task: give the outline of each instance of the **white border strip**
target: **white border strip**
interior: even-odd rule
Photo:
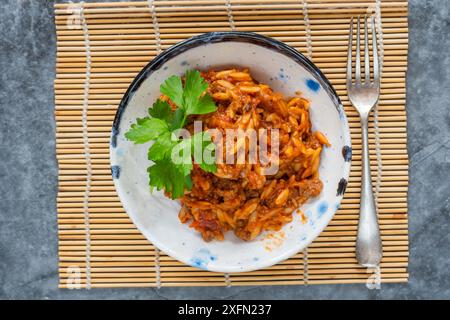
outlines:
[[[228,19],[230,26],[231,30],[234,31],[236,30],[236,28],[233,15],[232,8],[231,0],[225,0],[225,2],[227,9],[227,13]]]
[[[152,18],[153,26],[155,34],[156,46],[157,54],[159,54],[162,52],[161,43],[161,37],[159,25],[157,18],[157,12],[156,14],[155,4],[156,0],[147,0],[148,2],[148,6],[150,9],[151,14]]]
[[[91,256],[90,249],[91,251],[90,227],[89,212],[89,200],[92,176],[92,165],[88,133],[88,128],[87,117],[89,105],[90,78],[91,76],[91,56],[88,26],[84,14],[84,2],[80,2],[80,20],[82,25],[86,55],[86,69],[84,86],[83,99],[82,122],[83,144],[87,170],[86,179],[86,187],[83,198],[83,206],[85,230],[85,237],[86,247],[85,251],[86,259],[86,289],[91,289],[91,268],[90,264]]]
[[[308,58],[311,60],[312,58],[312,45],[311,30],[311,26],[309,18],[307,2],[307,0],[302,0],[303,8],[303,14],[305,27],[306,33],[307,53]]]

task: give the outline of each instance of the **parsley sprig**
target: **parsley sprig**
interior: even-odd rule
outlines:
[[[184,85],[181,78],[174,75],[168,78],[160,87],[160,91],[169,98],[177,107],[174,111],[168,102],[160,99],[156,100],[152,107],[148,109],[149,116],[138,119],[125,134],[126,138],[136,144],[142,144],[150,141],[154,141],[148,152],[148,157],[153,163],[148,169],[150,189],[165,190],[174,199],[183,196],[185,189],[192,190],[192,181],[190,175],[193,168],[192,154],[199,167],[208,172],[216,172],[217,168],[213,160],[204,158],[204,155],[214,155],[215,147],[208,132],[204,131],[195,134],[189,138],[181,139],[177,137],[178,130],[184,127],[189,115],[197,115],[210,113],[216,111],[217,107],[210,95],[204,91],[209,87],[197,70],[186,71]],[[173,161],[174,154],[182,161]]]

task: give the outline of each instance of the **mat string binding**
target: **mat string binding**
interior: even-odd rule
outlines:
[[[378,196],[380,191],[382,175],[382,168],[381,145],[379,123],[379,116],[378,103],[374,109],[374,123],[375,143],[377,166],[377,172],[375,190],[375,203],[378,213]],[[376,0],[375,7],[375,22],[376,26],[371,26],[376,28],[379,51],[380,61],[379,59],[380,75],[380,81],[381,81],[383,69],[384,57],[384,46],[382,26],[381,13],[381,0]],[[375,280],[378,287],[381,285],[381,272],[379,264],[376,268],[376,275]]]
[[[312,44],[311,27],[309,18],[307,0],[302,0],[303,8],[302,8],[304,20],[305,27],[306,33],[307,51],[307,55],[310,60],[312,59]]]
[[[375,266],[373,266],[367,267],[367,273],[371,274],[368,278],[366,282],[366,287],[371,290],[376,289],[381,289],[381,269],[379,265]]]
[[[307,248],[305,249],[304,249],[302,253],[303,253],[303,280],[305,285],[308,285],[309,278],[308,280],[309,275],[308,270],[308,248]]]
[[[150,10],[152,18],[153,28],[154,28],[156,44],[156,49],[158,55],[162,52],[161,43],[161,37],[157,15],[155,8],[155,1],[153,0],[148,0],[148,6]],[[156,246],[155,249],[155,267],[156,283],[157,289],[161,289],[161,276],[160,255],[160,251]]]
[[[303,7],[302,8],[305,27],[306,35],[307,52],[307,56],[311,61],[312,59],[312,45],[311,26],[309,18],[308,11],[307,0],[302,0]],[[308,283],[308,248],[303,249],[303,279],[306,286]]]
[[[161,287],[161,279],[160,262],[160,251],[159,249],[155,247],[155,267],[156,283],[157,289],[160,289]]]
[[[229,23],[232,31],[235,31],[236,29],[236,28],[233,16],[231,0],[225,0],[225,2],[227,9],[227,14]]]
[[[381,286],[381,269],[379,265],[375,267],[375,283],[377,289],[378,287],[378,290]]]
[[[90,232],[89,209],[89,200],[92,176],[92,165],[88,133],[88,127],[87,118],[89,103],[89,98],[91,70],[91,56],[88,26],[84,14],[84,0],[80,4],[80,19],[83,31],[84,43],[86,54],[86,69],[84,86],[83,97],[82,121],[84,154],[86,161],[87,170],[86,181],[86,188],[83,197],[83,208],[84,216],[85,234],[86,248],[85,252],[86,258],[86,289],[91,289],[91,281],[90,250],[91,245]]]
[[[231,30],[234,31],[236,30],[233,14],[232,9],[231,0],[225,0],[225,3],[227,8],[227,12],[228,20]],[[231,287],[232,286],[231,279],[229,273],[224,273],[224,279],[227,287]]]
[[[155,33],[156,46],[157,54],[160,54],[162,50],[161,47],[161,37],[159,25],[157,18],[157,14],[155,8],[155,0],[147,0],[149,9],[150,9],[151,13],[153,26]]]
[[[229,273],[224,273],[225,282],[227,287],[231,287],[232,285],[230,275]]]
[[[376,205],[378,205],[378,197],[380,189],[382,173],[381,145],[380,137],[379,122],[378,107],[377,103],[374,112],[375,139],[376,149],[377,167],[376,188],[375,193],[376,201]],[[376,28],[377,32],[377,38],[379,45],[379,52],[380,58],[379,62],[380,68],[380,80],[382,76],[384,57],[384,46],[382,26],[381,17],[381,0],[376,0],[375,15],[375,22],[376,26],[371,26]]]

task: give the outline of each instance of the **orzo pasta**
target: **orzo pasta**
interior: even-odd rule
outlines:
[[[327,138],[320,132],[312,132],[309,114],[310,102],[299,95],[286,100],[280,93],[274,92],[269,86],[255,81],[247,70],[230,69],[226,70],[205,72],[201,75],[209,83],[208,93],[212,96],[218,107],[217,111],[209,114],[190,117],[187,129],[193,131],[193,120],[202,120],[204,130],[216,129],[226,138],[226,129],[265,129],[269,132],[275,128],[279,131],[278,172],[269,175],[265,174],[264,167],[258,159],[255,164],[248,161],[249,150],[246,146],[247,140],[237,142],[233,150],[227,148],[222,141],[214,140],[217,149],[224,149],[223,155],[236,152],[236,148],[244,147],[246,162],[230,164],[217,162],[217,173],[207,173],[194,164],[194,168],[191,174],[193,185],[192,190],[186,191],[181,200],[182,208],[179,214],[181,222],[186,223],[199,232],[205,241],[222,240],[226,231],[232,230],[236,236],[244,240],[252,240],[264,231],[281,229],[283,225],[293,220],[293,212],[310,198],[319,195],[323,187],[318,172],[321,152],[324,146],[329,146]],[[270,139],[267,144],[271,147]]]

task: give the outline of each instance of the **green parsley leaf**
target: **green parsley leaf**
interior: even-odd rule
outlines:
[[[181,77],[177,76],[174,75],[170,77],[160,86],[160,91],[165,95],[169,97],[178,107],[183,108],[183,92],[184,94]]]
[[[148,159],[154,161],[161,160],[167,156],[170,156],[170,153],[173,147],[176,143],[175,139],[172,138],[172,133],[170,132],[166,132],[158,137],[154,143],[150,148],[148,152]]]
[[[209,143],[203,150],[204,150],[204,154],[201,162],[199,162],[199,165],[202,170],[213,173],[217,172],[217,167],[215,161],[215,146],[213,143]],[[211,155],[208,157],[205,155],[207,154]]]
[[[191,70],[186,72],[185,79],[185,84],[183,94],[183,98],[184,108],[188,114],[195,114],[194,110],[198,103],[199,98],[205,91],[208,87],[208,85],[201,76],[199,70]]]
[[[193,168],[191,151],[192,149],[191,144],[192,146],[192,141],[189,137],[188,139],[184,139],[177,143],[172,149],[171,156],[171,160],[185,175],[189,175]]]
[[[163,161],[155,161],[155,163],[151,166],[147,168],[147,169],[149,176],[149,184],[151,188],[152,192],[154,187],[158,190],[161,190],[165,188],[165,189],[170,190],[172,189],[171,180],[168,179],[167,167],[163,165]]]
[[[206,91],[208,85],[201,76],[200,71],[192,70],[186,72],[184,88],[181,78],[177,76],[170,76],[160,87],[161,92],[170,98],[177,107],[174,111],[168,102],[158,99],[148,111],[150,117],[139,119],[131,127],[125,135],[127,139],[137,143],[143,143],[154,140],[153,144],[148,151],[148,159],[154,162],[148,169],[150,190],[156,189],[160,190],[164,189],[173,199],[183,197],[185,189],[191,190],[192,182],[190,174],[193,168],[193,159],[205,172],[216,172],[217,168],[215,162],[215,147],[208,132],[200,132],[187,139],[179,139],[175,134],[177,130],[183,128],[188,115],[213,113],[217,108],[213,100]]]
[[[148,108],[148,112],[153,118],[157,118],[159,119],[167,121],[165,122],[169,122],[173,119],[173,114],[172,109],[168,102],[159,99],[153,104],[152,108]]]
[[[205,114],[213,112],[217,110],[217,107],[211,96],[208,94],[206,94],[200,98],[196,104],[192,106],[190,110],[187,112],[190,114],[199,114],[197,115]]]
[[[164,160],[155,161],[154,165],[148,168],[150,189],[156,187],[158,191],[163,189],[170,194],[173,199],[178,198],[183,196],[185,187],[186,180],[185,176],[181,170],[176,166],[168,159],[162,159]]]
[[[130,140],[137,144],[141,144],[156,139],[160,135],[166,132],[169,130],[168,126],[166,122],[160,119],[154,118],[150,118],[146,118],[138,119],[136,124],[132,124],[130,130],[125,133],[125,137]]]
[[[186,175],[185,178],[185,185],[188,190],[191,190],[192,188],[192,180],[190,175]]]
[[[194,157],[194,161],[199,165],[202,170],[209,172],[216,173],[217,169],[215,161],[215,144],[212,142],[210,134],[207,132],[200,132],[192,136],[192,145]]]
[[[170,125],[170,129],[173,130],[179,129],[183,126],[183,122],[185,119],[185,113],[184,109],[178,108],[174,111],[172,120]]]

